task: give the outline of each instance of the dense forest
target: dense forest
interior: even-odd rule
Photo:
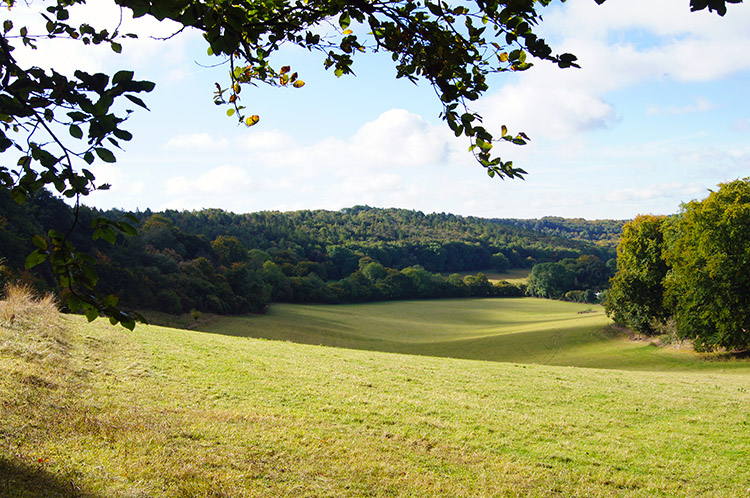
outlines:
[[[623,226],[627,220],[610,220],[606,219],[596,220],[589,220],[580,218],[543,217],[539,219],[494,219],[495,222],[507,225],[520,227],[548,234],[555,235],[572,239],[591,242],[605,247],[616,248],[619,242]]]
[[[73,209],[47,192],[42,192],[20,206],[5,195],[0,197],[0,278],[7,280],[21,278],[39,287],[52,288],[54,280],[48,267],[41,265],[32,272],[24,269],[24,257],[33,250],[32,235],[75,225],[68,238],[78,249],[96,256],[100,290],[121,296],[123,306],[177,313],[195,310],[219,313],[262,312],[271,301],[340,303],[379,300],[471,296],[515,296],[527,294],[526,286],[490,281],[481,271],[503,271],[513,268],[531,268],[542,263],[562,265],[568,273],[552,291],[539,291],[544,285],[536,285],[530,294],[591,301],[595,292],[607,286],[616,253],[611,248],[478,218],[396,209],[379,209],[361,205],[335,212],[325,210],[236,214],[221,210],[142,212],[102,211],[81,206],[76,224]],[[114,244],[92,239],[91,220],[96,217],[120,218],[130,213],[138,220],[138,236],[118,238]]]

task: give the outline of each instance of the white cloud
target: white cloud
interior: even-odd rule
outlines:
[[[350,154],[357,156],[359,161],[367,162],[373,165],[406,167],[445,162],[450,153],[450,149],[444,126],[436,127],[421,117],[401,109],[392,109],[380,115],[377,119],[362,126],[352,138],[349,144]]]
[[[229,142],[227,139],[222,139],[216,138],[205,132],[203,133],[180,134],[168,140],[163,147],[166,150],[186,150],[205,149],[209,150],[224,149],[228,148]]]
[[[256,182],[251,178],[244,169],[236,166],[224,165],[210,170],[198,176],[190,178],[182,175],[170,178],[165,185],[165,194],[182,196],[193,195],[205,198],[206,194],[220,196],[247,192],[252,189]]]
[[[262,130],[260,131],[253,131],[241,137],[237,140],[241,146],[252,151],[270,151],[296,147],[294,140],[292,138],[278,130]]]
[[[283,169],[293,168],[297,177],[302,179],[324,175],[361,178],[363,172],[399,168],[414,168],[428,165],[435,166],[448,164],[460,150],[466,158],[464,143],[454,138],[442,124],[436,126],[417,115],[401,109],[391,109],[381,114],[378,118],[363,125],[348,139],[329,137],[310,145],[299,144],[283,132],[275,130],[253,132],[237,140],[241,146],[253,153],[248,156],[247,164],[261,167]]]
[[[492,123],[505,124],[514,129],[522,130],[538,138],[566,139],[584,132],[607,128],[617,124],[621,113],[607,98],[608,93],[651,82],[705,82],[750,69],[750,32],[745,28],[750,22],[750,8],[743,4],[730,6],[731,12],[724,18],[708,13],[690,13],[686,0],[666,1],[655,3],[651,0],[608,1],[599,7],[589,0],[571,0],[564,5],[548,10],[540,27],[557,53],[571,52],[577,55],[582,69],[573,68],[562,70],[551,64],[537,61],[535,67],[518,75],[516,80],[481,101],[480,112]],[[697,112],[710,110],[710,104],[706,99],[697,101],[694,107],[682,109],[670,108],[669,112]]]
[[[86,22],[98,30],[106,29],[111,33],[117,30],[120,34],[135,33],[139,38],[121,38],[117,40],[123,47],[122,53],[118,56],[107,43],[85,45],[80,41],[61,38],[50,40],[39,37],[36,51],[18,44],[14,56],[25,65],[34,65],[44,68],[53,68],[60,73],[70,75],[77,69],[89,72],[105,71],[109,66],[143,66],[154,63],[160,69],[185,62],[185,46],[189,39],[198,37],[197,32],[187,31],[169,40],[160,40],[176,33],[181,25],[169,20],[159,21],[148,15],[134,20],[129,9],[119,7],[111,0],[95,0],[69,8],[70,18],[67,22],[74,27]],[[12,16],[15,27],[27,26],[31,34],[46,34],[45,21],[41,15],[45,6],[40,2],[17,2],[12,9]]]
[[[524,131],[534,139],[540,137],[562,139],[577,135],[583,132],[610,127],[618,121],[616,112],[612,105],[593,93],[580,90],[543,84],[531,84],[525,81],[515,85],[508,85],[497,93],[483,100],[480,111],[485,117],[485,124],[492,129],[497,129],[502,124],[506,124],[513,130]]]
[[[682,182],[673,182],[664,184],[652,185],[646,185],[638,187],[630,187],[612,190],[602,197],[606,201],[619,203],[630,202],[637,202],[658,199],[685,199],[700,193],[703,189],[701,185],[697,183],[686,184]]]
[[[96,191],[92,193],[83,201],[85,204],[100,205],[99,203],[104,203],[110,206],[116,206],[130,208],[135,207],[133,200],[137,198],[144,190],[146,185],[141,181],[135,181],[126,174],[121,167],[111,164],[97,163],[89,168],[95,176],[95,184],[99,186],[106,184],[111,185],[109,190]]]
[[[750,169],[750,148],[728,148],[717,146],[705,146],[702,147],[676,151],[675,156],[676,161],[681,164],[697,166],[704,174],[710,174],[719,178],[731,178],[747,176]]]
[[[704,98],[696,98],[694,103],[679,107],[675,106],[666,107],[652,106],[647,109],[647,115],[669,115],[678,116],[688,114],[698,113],[708,111],[714,109],[715,107],[710,101]]]
[[[401,109],[391,109],[363,125],[347,139],[329,137],[311,144],[300,144],[280,130],[252,129],[240,136],[228,137],[225,149],[212,148],[217,139],[206,133],[180,135],[170,139],[165,148],[175,152],[169,160],[184,163],[198,172],[195,176],[184,174],[168,178],[164,183],[162,207],[179,208],[195,208],[201,206],[213,206],[242,211],[265,209],[292,209],[312,206],[333,209],[364,203],[387,206],[402,206],[409,204],[416,208],[434,195],[427,193],[441,181],[438,175],[450,170],[449,165],[472,162],[463,141],[456,139],[442,124],[434,125],[420,117]],[[225,165],[203,173],[199,165],[222,160]]]

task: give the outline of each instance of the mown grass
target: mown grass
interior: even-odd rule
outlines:
[[[336,497],[623,496],[746,496],[750,491],[750,397],[746,372],[638,372],[490,362],[341,349],[139,325],[133,333],[98,322],[89,325],[80,317],[55,317],[55,339],[40,329],[31,330],[11,349],[4,345],[20,333],[0,324],[0,496],[175,497],[251,497],[284,496]],[[50,355],[24,354],[23,342],[36,351],[39,343],[65,344]]]
[[[626,334],[607,326],[611,323],[600,306],[530,298],[510,298],[506,299],[458,299],[387,302],[350,305],[304,305],[274,304],[268,314],[236,317],[219,317],[197,326],[201,330],[229,335],[254,337],[347,348],[456,358],[601,368],[646,370],[747,369],[750,365],[745,361],[717,361],[716,356],[698,355],[687,349],[657,347],[650,341],[634,341]]]

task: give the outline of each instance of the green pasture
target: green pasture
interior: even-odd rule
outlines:
[[[132,333],[100,321],[88,325],[82,317],[68,317],[59,328],[27,331],[15,324],[0,329],[0,497],[334,497],[741,497],[750,493],[750,376],[746,370],[639,372],[453,359],[314,346],[141,325]],[[425,345],[425,337],[413,332],[409,344]],[[278,307],[276,313],[306,309]],[[473,338],[468,326],[460,334]],[[564,314],[563,304],[554,312]]]
[[[404,301],[338,305],[310,305],[274,304],[266,315],[252,315],[237,317],[217,317],[197,327],[204,331],[228,335],[271,339],[354,349],[481,360],[619,369],[656,370],[687,369],[748,369],[748,362],[720,361],[716,358],[696,355],[688,348],[657,347],[650,341],[632,340],[626,335],[607,327],[610,323],[601,306],[530,298],[507,298],[503,299],[454,299],[423,301]]]

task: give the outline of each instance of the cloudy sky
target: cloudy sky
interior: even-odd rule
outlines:
[[[114,165],[99,164],[93,170],[99,179],[113,184],[111,191],[93,194],[85,203],[103,208],[116,207],[141,210],[221,208],[241,213],[264,210],[337,209],[358,204],[490,217],[534,218],[548,215],[590,218],[631,218],[640,213],[667,214],[677,212],[681,202],[703,197],[720,182],[750,176],[750,35],[750,4],[731,5],[725,18],[707,12],[689,13],[689,0],[610,0],[598,7],[593,0],[568,0],[545,9],[540,31],[558,53],[575,52],[583,68],[562,70],[540,61],[526,73],[493,76],[489,93],[475,108],[485,117],[486,128],[526,132],[533,141],[525,147],[503,146],[499,154],[529,172],[525,181],[490,179],[467,150],[468,143],[455,137],[439,118],[440,106],[431,87],[397,80],[389,57],[377,53],[355,60],[356,77],[339,78],[323,70],[321,57],[290,46],[277,55],[278,65],[290,65],[307,84],[301,89],[244,88],[242,103],[262,120],[252,128],[240,127],[211,101],[215,82],[226,82],[227,67],[207,67],[217,61],[206,55],[206,44],[196,33],[184,33],[164,42],[144,35],[167,36],[175,28],[165,23],[139,20],[124,29],[142,34],[118,56],[105,48],[86,49],[66,41],[41,46],[37,53],[19,52],[18,57],[34,57],[40,66],[54,61],[58,70],[114,71],[125,68],[135,69],[137,78],[156,81],[156,90],[144,98],[152,111],[136,112],[126,128],[136,135]],[[77,14],[86,20],[100,19],[99,26],[116,25],[119,15],[104,0],[97,0],[94,10]],[[12,14],[19,18],[26,15],[20,8]]]

